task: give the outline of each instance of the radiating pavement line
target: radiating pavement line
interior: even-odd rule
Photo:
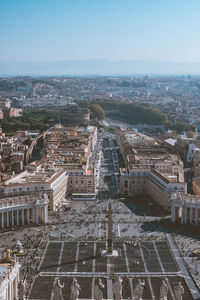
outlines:
[[[163,265],[158,251],[157,246],[154,240],[153,242],[153,246],[157,256],[162,272],[165,272],[164,266]],[[168,279],[169,278],[165,278],[166,281],[168,285],[169,289],[170,292],[173,300],[176,300],[175,297],[173,290],[171,287],[171,285]]]
[[[139,244],[139,247],[143,263],[144,263],[145,272],[148,272],[147,264],[146,264],[143,252],[141,247]],[[147,278],[149,285],[150,289],[152,298],[153,299],[151,300],[156,299],[154,293],[151,281],[151,280],[148,276],[148,280]]]
[[[77,260],[78,262],[79,254],[80,242],[78,242],[77,245],[76,258],[76,262]],[[77,272],[78,265],[77,261],[75,264],[74,272]]]
[[[92,298],[94,298],[94,289],[95,283],[95,279],[93,276],[92,283]],[[96,262],[95,258],[93,261],[93,274],[95,272]],[[96,242],[94,242],[94,257],[96,257]]]
[[[63,254],[64,242],[62,242],[60,252],[58,263],[59,266],[61,263],[62,255]],[[53,288],[56,282],[56,278],[55,276],[52,289],[51,296],[50,300],[53,300],[54,296],[53,292]],[[56,271],[59,272],[60,268],[61,267],[58,266]]]
[[[126,265],[128,273],[130,273],[129,263],[128,259],[127,254],[126,244],[124,242],[123,245],[125,256]],[[129,282],[131,291],[131,297],[133,300],[133,279],[131,278],[129,278]]]

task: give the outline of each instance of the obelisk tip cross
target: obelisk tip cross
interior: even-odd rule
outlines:
[[[112,221],[112,210],[111,203],[109,203],[108,210],[108,234],[107,249],[108,253],[112,253],[113,248],[112,237],[112,224],[113,226]]]

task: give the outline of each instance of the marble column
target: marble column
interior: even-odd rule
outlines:
[[[19,226],[19,210],[17,210],[17,226]]]
[[[4,213],[2,212],[1,214],[2,218],[1,220],[2,222],[1,226],[2,224],[2,230],[4,227]]]
[[[185,224],[185,211],[186,211],[185,207],[182,207],[181,221],[181,224]]]
[[[45,206],[44,209],[44,223],[48,222],[48,206]]]
[[[7,227],[9,227],[9,212],[7,212]]]
[[[17,277],[15,277],[15,279],[13,281],[13,292],[14,300],[16,298],[17,300]]]
[[[193,208],[190,208],[190,224],[192,224],[193,220]]]
[[[36,216],[35,221],[37,225],[38,223],[38,207],[36,207]]]
[[[14,211],[12,209],[12,227],[14,227]]]
[[[24,225],[24,209],[22,209],[22,225]]]
[[[195,224],[198,225],[199,223],[199,210],[197,207],[195,210]]]
[[[172,204],[171,209],[171,221],[174,222],[176,221],[176,209]]]
[[[31,223],[30,222],[29,211],[29,207],[27,210],[27,224]]]
[[[32,223],[35,223],[35,209],[36,209],[33,205],[32,212]]]

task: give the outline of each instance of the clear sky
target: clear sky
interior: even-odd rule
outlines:
[[[200,62],[200,0],[0,0],[0,60],[24,60],[43,61],[93,59],[126,60],[158,60],[182,62]]]

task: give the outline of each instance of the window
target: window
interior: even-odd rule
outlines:
[[[128,186],[128,180],[125,180],[124,183],[124,187],[127,188]]]

